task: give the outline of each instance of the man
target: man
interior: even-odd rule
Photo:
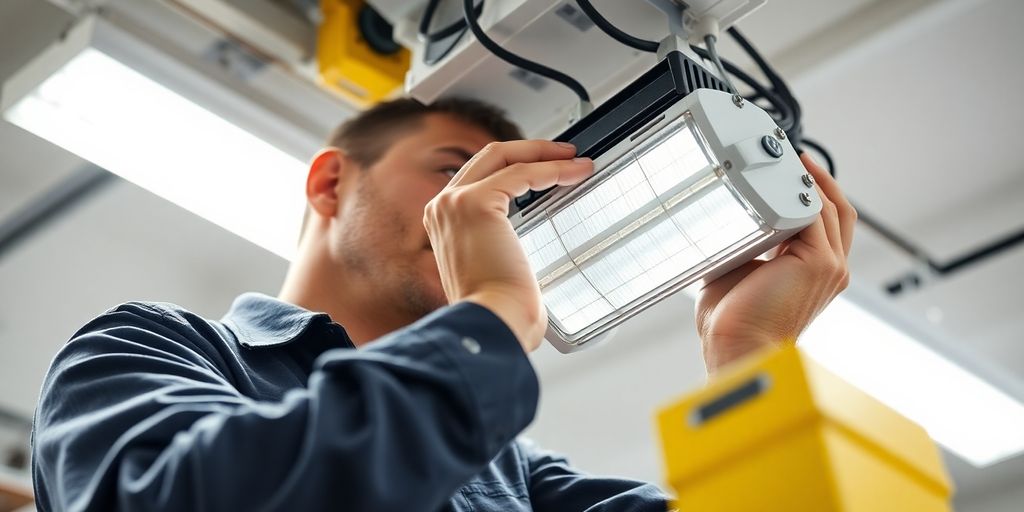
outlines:
[[[528,190],[578,183],[592,173],[592,161],[574,158],[575,148],[554,142],[518,140],[518,131],[491,107],[467,100],[444,100],[426,108],[409,99],[379,105],[344,124],[311,163],[306,187],[309,209],[299,249],[278,298],[245,293],[221,321],[206,320],[179,307],[161,303],[128,303],[110,310],[81,329],[57,355],[45,381],[35,422],[33,471],[38,507],[42,510],[477,510],[666,510],[665,497],[652,485],[622,479],[593,477],[576,472],[563,460],[515,437],[534,418],[539,386],[526,354],[540,346],[547,321],[539,289],[506,216],[509,199]],[[777,258],[748,264],[706,286],[697,304],[698,324],[709,373],[759,347],[790,342],[847,283],[846,259],[856,215],[827,173],[806,158],[804,162],[819,184],[825,207],[815,223],[786,244]]]

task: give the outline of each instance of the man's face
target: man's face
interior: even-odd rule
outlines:
[[[353,179],[345,180],[336,221],[332,225],[329,243],[332,259],[343,266],[354,289],[345,292],[362,293],[368,300],[418,318],[447,304],[434,257],[422,222],[424,206],[446,186],[456,171],[473,155],[494,139],[486,131],[443,114],[431,114],[424,117],[420,126],[399,135],[386,152],[371,167],[356,170]]]

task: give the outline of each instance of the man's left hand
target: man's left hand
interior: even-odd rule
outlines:
[[[703,286],[696,304],[696,320],[706,366],[710,375],[726,364],[762,347],[795,341],[799,335],[810,323],[849,283],[847,259],[850,250],[857,213],[841,192],[835,180],[806,154],[800,158],[816,181],[815,185],[822,201],[822,210],[815,222],[779,247],[774,258],[767,260],[754,260]]]

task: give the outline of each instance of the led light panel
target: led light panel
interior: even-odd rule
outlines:
[[[611,329],[699,279],[714,279],[760,255],[812,223],[821,210],[820,198],[802,177],[806,172],[796,153],[768,114],[753,104],[736,103],[730,93],[706,87],[714,82],[705,78],[697,88],[692,87],[697,65],[677,54],[670,56],[559,137],[576,145],[579,155],[593,157],[596,172],[580,184],[524,194],[511,202],[509,216],[541,288],[549,318],[546,339],[562,353],[578,350],[606,337]]]
[[[739,248],[774,233],[733,188],[700,141],[700,134],[688,113],[598,171],[602,178],[579,188],[544,215],[544,220],[535,224],[521,234],[522,243],[542,289],[552,325],[566,338],[578,338],[601,328],[604,323],[661,292],[687,282],[699,272],[717,264]]]

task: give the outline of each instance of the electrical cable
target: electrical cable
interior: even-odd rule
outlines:
[[[757,96],[761,97],[768,101],[778,113],[776,121],[787,133],[797,131],[795,116],[790,105],[774,91],[767,88],[734,64],[727,60],[722,60],[723,66],[728,73],[751,88]],[[698,56],[705,59],[711,59],[710,54],[703,48],[693,46],[691,47]]]
[[[777,89],[790,99],[795,100],[795,99],[786,83],[770,64],[739,30],[737,27],[730,27],[727,31],[730,35],[753,60],[770,81],[773,87]]]
[[[834,178],[836,177],[835,163],[829,151],[822,145],[818,142],[812,139],[805,138],[802,141],[803,145],[813,150],[824,158],[830,175]]]
[[[752,59],[771,84],[767,87],[734,64],[718,55],[716,47],[717,39],[711,35],[705,38],[706,49],[696,46],[690,48],[700,57],[714,63],[722,79],[735,94],[738,90],[729,78],[730,75],[752,89],[754,93],[747,97],[748,102],[763,100],[770,104],[770,108],[765,109],[787,133],[795,147],[799,150],[803,140],[802,127],[802,109],[785,82],[737,28],[729,27],[728,33]],[[577,0],[578,5],[584,14],[588,16],[592,22],[608,35],[621,43],[638,50],[656,53],[659,46],[658,42],[644,40],[628,34],[616,27],[599,13],[589,0]],[[813,148],[831,160],[826,150],[817,142]]]
[[[776,121],[787,133],[798,131],[797,121],[793,110],[790,104],[773,90],[769,89],[730,61],[724,59],[720,59],[725,70],[734,77],[748,86],[755,92],[755,96],[763,97],[780,113]],[[711,54],[706,49],[695,46],[690,47],[702,59],[712,60]]]
[[[459,9],[460,14],[459,18],[440,29],[431,33],[431,25],[441,0],[429,0],[420,21],[418,29],[418,37],[424,44],[423,62],[428,65],[434,65],[448,56],[454,49],[468,28],[461,14],[462,8]],[[482,10],[482,1],[474,9],[474,16],[478,18]]]
[[[635,49],[647,52],[656,53],[660,44],[654,41],[644,40],[630,35],[617,28],[599,13],[593,6],[589,0],[577,0],[577,4],[593,23],[608,35],[620,42]]]
[[[728,78],[730,74],[754,90],[755,96],[764,98],[771,103],[778,115],[777,122],[787,132],[798,132],[796,116],[792,108],[786,104],[785,98],[769,90],[738,67],[729,61],[719,57],[717,61],[721,63],[720,74],[733,91],[737,90]],[[656,42],[644,40],[630,35],[617,28],[597,11],[589,0],[577,0],[578,6],[591,21],[609,36],[623,44],[642,51],[656,53],[660,45]],[[699,57],[712,61],[716,60],[709,51],[697,46],[690,47]]]
[[[736,27],[730,27],[727,31],[730,35],[753,60],[760,70],[765,74],[772,86],[791,107],[797,120],[795,124],[799,125],[802,118],[802,109],[786,83],[770,64],[766,61],[760,53],[746,38]]]
[[[465,19],[461,17],[448,25],[434,32],[430,32],[430,28],[440,0],[429,0],[425,9],[418,28],[418,34],[420,39],[426,42],[438,42],[459,33],[467,28]],[[482,2],[474,6],[474,16],[478,19],[482,9]]]
[[[770,83],[770,88],[788,107],[794,118],[789,127],[784,127],[792,143],[797,150],[801,150],[803,137],[802,108],[783,79],[759,52],[736,27],[730,27],[727,31],[737,43],[751,58]],[[769,99],[773,106],[778,106],[777,102]],[[759,98],[750,98],[753,102]]]
[[[472,14],[474,9],[473,0],[463,0],[465,22],[481,44],[497,57],[513,65],[525,70],[561,83],[573,91],[579,97],[581,104],[590,105],[590,97],[584,86],[571,77],[563,73],[533,61],[526,59],[508,51],[491,39],[480,26],[477,19]],[[484,1],[480,1],[481,10],[482,8]]]
[[[716,49],[716,37],[711,34],[707,34],[704,39],[708,53],[711,57],[711,59],[729,89],[729,92],[736,94],[737,90],[733,85],[725,69]]]

